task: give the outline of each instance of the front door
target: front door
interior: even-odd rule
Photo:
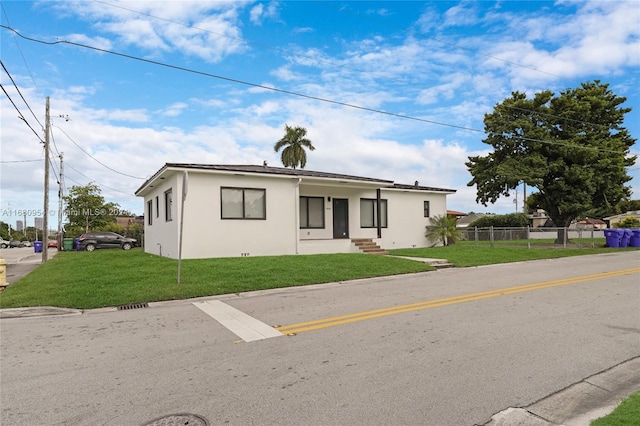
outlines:
[[[349,238],[348,211],[348,199],[339,199],[333,198],[333,237],[336,239]]]

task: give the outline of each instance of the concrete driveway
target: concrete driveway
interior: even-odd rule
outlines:
[[[42,253],[35,253],[33,247],[24,247],[22,248],[12,248],[0,249],[0,258],[4,258],[7,264],[7,283],[12,284],[30,272],[42,263]],[[48,248],[48,259],[50,259],[57,254],[57,249],[53,248]]]

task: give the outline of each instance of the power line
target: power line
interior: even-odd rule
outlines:
[[[0,160],[0,163],[6,164],[13,163],[19,163],[36,162],[40,162],[43,160],[41,159],[34,159],[32,160],[11,160],[3,161],[5,160]]]
[[[114,169],[111,167],[103,163],[99,160],[90,154],[83,148],[74,140],[62,129],[58,126],[55,126],[75,145],[83,152],[88,156],[101,165],[111,171],[124,176],[136,179],[142,180],[146,179],[143,177],[139,177],[127,174]]]
[[[231,36],[227,34],[219,33],[206,29],[169,19],[164,18],[122,6],[99,0],[93,0],[94,2],[103,4],[108,6],[169,23],[204,32],[218,36],[265,48],[279,52],[285,55],[290,54],[287,50],[274,46],[256,42],[240,37]],[[293,56],[301,57],[315,61],[324,63],[341,68],[345,68],[362,73],[384,78],[389,79],[387,76],[380,74],[345,66],[337,63],[305,55],[297,54],[293,54]],[[551,115],[512,106],[506,106],[509,108],[526,112],[530,112],[580,123],[606,127],[603,125]],[[493,59],[502,61],[511,65],[522,67],[530,70],[558,77],[560,76],[520,64],[489,55],[483,55]],[[424,37],[433,40],[443,44],[451,45],[460,49],[473,51],[471,49],[431,37]],[[369,18],[369,20],[399,29],[405,29],[391,25],[386,22]],[[348,12],[354,16],[363,19],[367,19],[356,13]],[[338,13],[345,13],[345,8],[338,9]]]
[[[40,143],[44,143],[43,139],[41,137],[37,132],[28,122],[11,97],[6,90],[4,86],[0,82],[0,87],[7,97],[18,113],[19,115],[18,119],[19,118],[27,125],[36,136],[39,139]]]
[[[28,64],[27,63],[26,59],[18,42],[17,39],[13,38],[16,44],[16,46],[22,58],[29,73],[29,75],[34,85],[38,90],[39,88],[35,80],[32,72]],[[3,3],[0,2],[0,7],[5,18],[8,24],[11,25],[8,16],[4,7]]]
[[[257,42],[240,37],[237,37],[226,34],[220,33],[207,29],[160,17],[154,15],[118,5],[99,0],[93,0],[94,2],[103,4],[111,7],[120,9],[151,18],[162,21],[207,33],[217,36],[264,48],[278,52],[283,55],[292,55],[290,56],[305,58],[314,61],[342,68],[349,69],[361,73],[376,76],[382,78],[388,79],[390,78],[382,74],[350,67],[331,61],[298,53],[291,53],[284,49],[279,47]]]
[[[134,194],[113,188],[95,181],[95,179],[93,179],[87,176],[69,164],[69,163],[65,162],[65,166],[70,168],[80,175],[87,179],[90,182],[88,183],[95,182],[101,187],[104,187],[116,192],[122,193],[130,196]],[[83,184],[80,183],[73,179],[69,178],[69,176],[65,174],[65,179],[68,179],[82,186]]]
[[[2,61],[1,59],[0,61],[0,65],[1,63],[3,69],[13,84],[16,89],[16,90],[31,113],[42,129],[44,127],[35,114],[22,94],[20,90],[16,84],[13,78]]]
[[[65,40],[59,40],[52,42],[31,38],[23,35],[13,28],[4,25],[0,25],[1,27],[12,31],[21,37],[27,40],[47,45],[65,44],[89,49],[155,65],[203,76],[214,78],[235,83],[263,89],[275,92],[351,108],[385,115],[400,118],[437,125],[473,132],[487,134],[485,130],[431,120],[377,109],[319,97],[292,91],[258,84],[183,67],[109,50],[86,45]],[[558,145],[601,152],[624,153],[620,151],[607,150],[594,147],[589,147],[561,142],[548,141],[516,135],[511,137],[524,141],[535,142],[552,145]],[[500,136],[501,134],[490,132],[488,134]],[[145,178],[134,177],[138,179],[143,179]]]
[[[460,129],[475,132],[483,133],[485,131],[468,127],[435,121],[391,112],[328,99],[287,90],[263,85],[201,71],[148,59],[134,56],[110,50],[99,48],[65,40],[57,40],[53,42],[49,42],[25,36],[21,34],[16,30],[1,24],[0,27],[7,29],[15,33],[19,36],[27,40],[47,45],[66,44],[89,49],[156,65],[190,73],[218,79],[244,85],[304,98],[366,111],[417,121]]]

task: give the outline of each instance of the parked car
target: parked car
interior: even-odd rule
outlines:
[[[125,237],[116,233],[110,232],[90,232],[81,235],[79,239],[79,246],[81,250],[90,251],[94,251],[95,249],[108,248],[120,248],[124,250],[129,250],[134,247],[137,241],[136,239]]]
[[[32,244],[32,242],[28,241],[24,241],[22,242],[24,247],[30,247],[34,246]]]
[[[6,240],[0,238],[0,247],[4,249],[9,247],[10,242]]]
[[[56,240],[48,240],[47,245],[48,248],[58,248],[58,245]]]
[[[23,247],[23,243],[21,241],[13,240],[11,242],[10,240],[9,247],[12,248],[19,248]]]

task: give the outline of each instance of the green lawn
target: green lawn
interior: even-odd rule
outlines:
[[[601,246],[593,248],[569,248],[565,249],[559,248],[551,248],[532,246],[532,248],[522,247],[504,247],[500,246],[490,247],[476,247],[472,244],[457,244],[451,246],[427,248],[390,250],[392,255],[405,256],[440,258],[446,259],[456,267],[467,267],[510,262],[556,258],[591,254],[608,253],[619,251],[638,250],[629,248],[619,249],[605,248]]]
[[[591,426],[640,426],[640,392],[636,392],[624,401],[609,415],[591,422]]]
[[[177,260],[146,254],[140,248],[129,251],[117,250],[100,250],[93,252],[62,252],[0,293],[0,308],[35,306],[52,306],[87,309],[92,308],[244,292],[255,290],[332,282],[433,270],[431,266],[418,262],[395,257],[360,254],[339,254],[203,259],[182,261],[181,284],[177,284]],[[478,248],[461,243],[453,246],[421,249],[393,250],[392,255],[447,259],[457,267],[462,267],[609,252],[628,249],[595,248],[591,249],[540,249],[493,247]]]
[[[62,252],[0,293],[0,308],[32,306],[54,306],[86,309],[91,308],[243,292],[255,290],[348,280],[427,271],[434,268],[422,263],[398,258],[360,254],[344,254],[204,259],[182,261],[181,284],[177,284],[177,260],[147,254],[136,248],[130,251],[116,250],[98,250],[94,252]]]

